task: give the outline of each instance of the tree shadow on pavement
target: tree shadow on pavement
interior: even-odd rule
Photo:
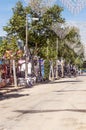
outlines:
[[[86,113],[86,109],[60,109],[54,110],[55,109],[51,110],[17,110],[13,112],[17,112],[20,113],[20,117],[21,116],[25,114],[33,114],[42,113],[46,113],[59,112],[73,112]]]
[[[0,102],[2,100],[14,98],[21,98],[19,97],[29,96],[29,94],[18,94],[17,93],[13,94],[15,93],[11,94],[13,93],[5,94],[0,93]]]
[[[23,89],[26,89],[28,87],[23,86],[15,88],[14,86],[4,86],[6,87],[2,87],[1,86],[0,91],[6,93],[15,92],[19,91]]]
[[[53,91],[59,93],[60,93],[73,92],[86,92],[86,90],[59,90],[57,91]]]
[[[50,82],[51,84],[60,83],[73,83],[82,82],[84,81],[78,80],[66,80],[64,81],[60,81]]]

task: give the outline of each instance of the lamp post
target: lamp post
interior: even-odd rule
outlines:
[[[25,78],[29,77],[28,76],[28,63],[29,57],[28,56],[30,53],[28,47],[28,14],[26,14],[26,38],[25,51],[24,49],[25,53]],[[31,20],[36,21],[40,20],[38,19],[40,18],[31,18]]]

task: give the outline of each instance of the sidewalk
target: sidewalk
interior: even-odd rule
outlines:
[[[73,79],[74,79],[74,77],[72,78],[61,78],[57,80],[45,82],[39,83],[37,83],[31,87],[19,86],[15,87],[12,85],[7,86],[5,87],[1,87],[0,90],[0,96],[11,92],[15,92],[21,90],[21,89],[25,89],[34,88],[32,87],[44,84],[47,84],[55,82],[61,83],[62,82],[66,82],[68,80],[69,81]]]
[[[23,86],[19,87],[21,86],[15,87],[12,85],[8,85],[10,86],[1,87],[0,90],[0,95],[1,95],[12,92],[17,91],[21,89],[22,89],[26,88]]]
[[[0,96],[4,95],[5,94],[18,91],[22,89],[26,89],[33,88],[35,86],[42,85],[43,84],[47,84],[51,82],[56,82],[54,81],[46,81],[48,82],[44,81],[46,82],[37,83],[30,87],[20,86],[14,87],[16,86],[10,85],[4,87],[0,87]],[[60,78],[59,81],[61,80]]]

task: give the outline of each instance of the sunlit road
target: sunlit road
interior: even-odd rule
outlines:
[[[7,94],[0,102],[0,130],[86,130],[86,76],[79,76],[81,77],[73,78],[69,78],[63,79],[56,81],[53,83],[39,85],[32,88],[23,89],[18,91]]]

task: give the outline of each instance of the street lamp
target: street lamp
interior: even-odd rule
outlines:
[[[25,53],[25,64],[26,62],[25,67],[25,78],[29,77],[28,76],[28,14],[26,12],[26,38],[25,51],[24,49]],[[32,20],[38,21],[40,19],[36,18],[32,18]],[[31,1],[28,0],[24,0],[26,3],[27,4]]]
[[[28,45],[28,15],[26,13],[26,38],[25,51],[25,64],[26,62],[25,67],[25,78],[29,77],[28,76],[28,59],[29,61],[28,52],[29,54]],[[40,18],[31,18],[31,20],[36,21],[40,20],[38,19]]]

